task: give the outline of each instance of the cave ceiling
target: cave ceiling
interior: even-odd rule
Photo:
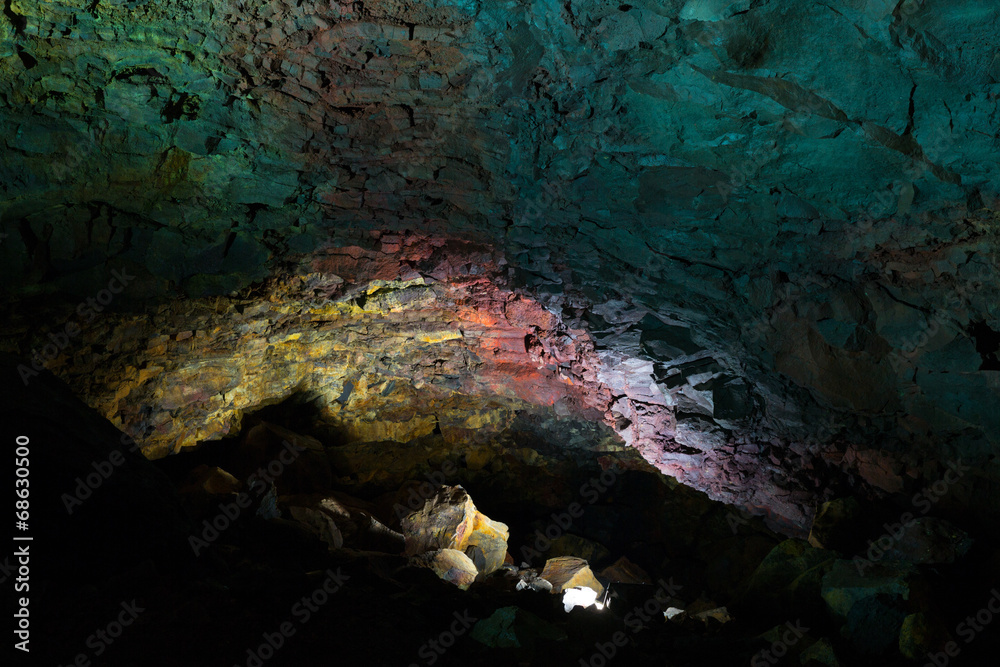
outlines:
[[[894,494],[958,457],[975,465],[978,483],[993,489],[1000,475],[994,454],[1000,431],[1000,319],[998,297],[1000,8],[986,1],[906,0],[726,0],[466,2],[460,0],[339,2],[10,1],[0,18],[0,114],[4,145],[0,167],[0,266],[5,294],[1,349],[21,356],[24,382],[47,367],[156,458],[237,433],[244,414],[287,401],[313,404],[311,429],[348,443],[410,440],[431,435],[469,444],[530,418],[537,436],[570,450],[631,445],[663,473],[792,530],[801,529],[838,483]]]

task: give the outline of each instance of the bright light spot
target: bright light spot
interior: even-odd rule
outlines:
[[[588,587],[577,586],[564,591],[563,602],[565,610],[568,614],[574,606],[587,607],[593,605],[598,609],[603,609],[607,603],[607,597]]]
[[[664,617],[669,620],[682,613],[684,610],[674,607],[668,607],[664,612]]]

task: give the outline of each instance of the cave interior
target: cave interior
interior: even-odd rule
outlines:
[[[927,666],[996,664],[1000,591],[1000,5],[989,0],[490,0],[52,0],[6,0],[0,20],[0,369],[0,426],[15,510],[0,581],[11,599],[12,655],[26,664],[227,667],[351,665]]]

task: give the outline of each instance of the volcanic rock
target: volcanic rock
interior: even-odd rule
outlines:
[[[434,496],[426,500],[423,508],[405,517],[401,522],[406,554],[412,556],[440,549],[451,549],[474,554],[481,562],[483,575],[487,575],[499,569],[504,564],[507,548],[508,529],[505,524],[491,520],[476,509],[471,498],[465,490],[460,487],[439,487]]]
[[[492,648],[532,648],[538,640],[558,641],[567,640],[567,634],[561,629],[531,613],[514,606],[498,608],[492,615],[477,622],[470,636],[477,641]]]
[[[604,587],[596,578],[585,560],[574,557],[558,557],[547,560],[543,569],[539,576],[552,584],[552,594],[558,594],[570,588],[581,587],[587,587],[599,594],[604,591]]]
[[[414,566],[431,568],[438,577],[455,585],[464,590],[474,583],[479,573],[472,560],[462,552],[454,549],[443,549],[439,550],[429,551],[411,557],[410,561]]]

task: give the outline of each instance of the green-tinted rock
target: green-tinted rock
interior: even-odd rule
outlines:
[[[859,568],[855,562],[847,560],[837,560],[822,578],[822,596],[830,611],[840,618],[847,619],[854,605],[860,601],[880,594],[896,599],[908,600],[911,588],[911,580],[916,571],[911,565],[900,562],[875,562]]]
[[[470,636],[477,641],[491,648],[531,648],[538,640],[561,641],[568,637],[561,629],[534,615],[515,606],[508,606],[496,610],[491,616],[476,623]]]
[[[906,613],[897,597],[891,594],[878,594],[857,600],[853,605],[840,632],[859,651],[868,655],[881,655],[897,645],[900,632]]]
[[[836,560],[836,554],[812,547],[800,540],[786,540],[775,547],[764,559],[750,578],[746,592],[747,603],[763,606],[776,612],[793,605],[797,608],[810,608],[818,605],[822,578]]]
[[[939,620],[923,612],[918,612],[906,616],[903,620],[899,635],[899,651],[905,657],[912,660],[918,660],[924,658],[928,653],[944,645],[948,640],[948,632]]]
[[[828,639],[822,638],[814,643],[803,651],[799,656],[799,662],[804,667],[840,667],[840,663],[837,658],[832,645]]]

